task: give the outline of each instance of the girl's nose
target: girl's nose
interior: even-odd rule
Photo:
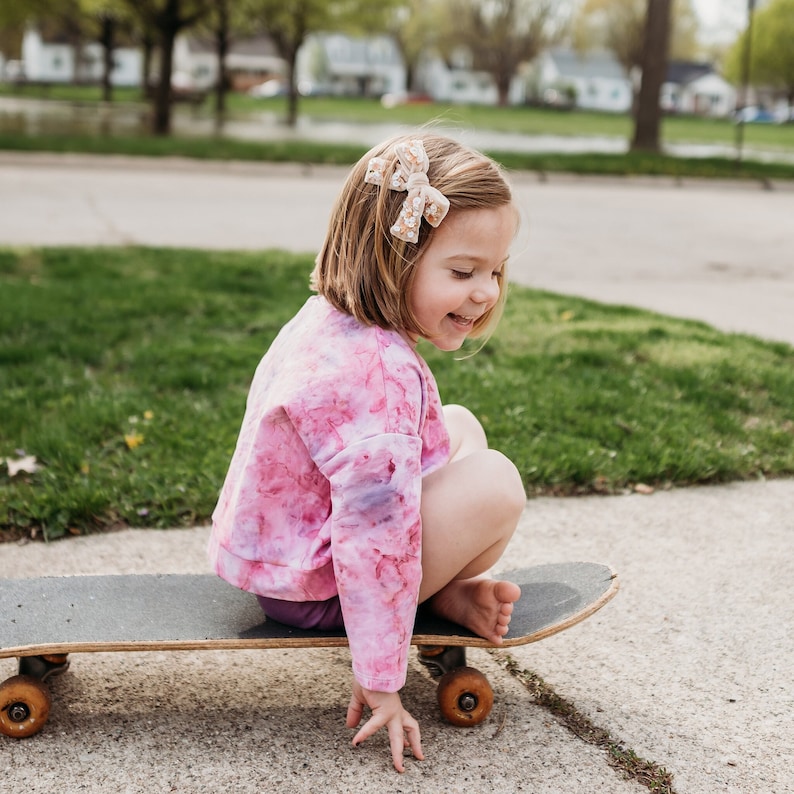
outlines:
[[[471,295],[471,300],[475,303],[479,304],[495,302],[499,296],[500,287],[499,280],[488,276],[478,281]]]

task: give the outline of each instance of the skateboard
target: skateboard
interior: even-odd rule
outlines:
[[[129,575],[54,577],[0,580],[0,658],[18,657],[18,674],[0,683],[0,734],[21,739],[38,733],[47,721],[52,704],[47,681],[69,668],[69,654],[94,652],[227,650],[348,646],[345,633],[296,629],[265,618],[254,595],[237,589],[212,574],[202,575]],[[508,634],[500,647],[507,648],[541,640],[581,622],[606,604],[618,591],[618,577],[606,566],[590,563],[563,563],[537,566],[500,575],[519,584],[523,594],[515,606]],[[466,647],[497,647],[459,626],[419,609],[412,638],[421,662],[438,682],[437,697],[442,715],[455,726],[477,725],[487,718],[493,704],[493,691],[484,675],[466,664]]]

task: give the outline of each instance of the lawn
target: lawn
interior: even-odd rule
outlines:
[[[275,334],[307,297],[311,257],[274,251],[251,253],[131,248],[0,249],[0,540],[33,535],[50,538],[126,525],[168,527],[208,521],[233,448],[252,371]],[[519,465],[529,494],[612,493],[642,485],[660,487],[794,474],[794,349],[788,345],[718,332],[703,324],[513,286],[504,322],[483,351],[464,359],[424,348],[445,400],[463,402],[480,415],[493,443]]]

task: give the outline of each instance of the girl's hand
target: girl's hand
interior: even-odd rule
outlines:
[[[347,713],[346,725],[349,729],[358,726],[362,718],[364,707],[368,706],[372,713],[370,718],[358,732],[353,740],[353,745],[357,746],[385,726],[387,726],[394,767],[399,772],[404,772],[403,751],[409,746],[413,756],[419,760],[425,759],[421,747],[421,737],[418,723],[403,707],[398,693],[384,693],[365,689],[354,681],[353,692]]]

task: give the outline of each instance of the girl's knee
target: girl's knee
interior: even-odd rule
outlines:
[[[519,471],[512,461],[499,451],[489,449],[482,452],[486,462],[487,480],[491,487],[494,508],[508,520],[513,520],[517,522],[526,504],[526,492]]]
[[[445,424],[449,433],[451,446],[450,455],[451,460],[457,459],[481,450],[485,450],[488,446],[486,434],[481,424],[475,415],[466,407],[456,404],[449,404],[443,406]]]

